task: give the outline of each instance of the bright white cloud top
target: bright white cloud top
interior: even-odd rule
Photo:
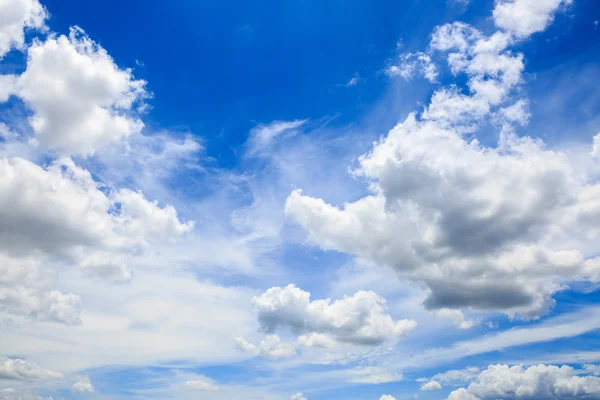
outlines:
[[[424,305],[430,309],[468,309],[503,312],[512,317],[535,319],[548,312],[555,305],[552,295],[562,288],[561,282],[585,280],[596,282],[598,275],[593,247],[598,186],[594,175],[586,175],[566,153],[547,149],[540,139],[513,134],[513,122],[526,123],[525,101],[512,99],[512,90],[522,82],[523,56],[507,49],[515,39],[501,30],[489,37],[462,22],[436,27],[431,43],[432,50],[449,51],[448,64],[453,74],[467,74],[469,94],[463,94],[453,86],[437,90],[422,114],[413,113],[374,145],[373,149],[359,158],[358,168],[352,172],[369,182],[372,195],[337,207],[295,189],[286,202],[286,215],[307,230],[311,242],[323,248],[353,254],[362,261],[391,266],[404,277],[426,285],[431,291]],[[468,136],[486,118],[500,124],[499,146],[491,148]],[[545,9],[548,14],[561,3]],[[508,3],[497,3],[498,10]]]
[[[47,17],[47,12],[38,0],[3,0],[0,4],[0,59],[13,48],[22,49],[25,44],[25,30],[32,29],[43,29],[45,20]]]

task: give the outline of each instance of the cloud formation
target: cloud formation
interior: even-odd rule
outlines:
[[[96,391],[89,378],[88,377],[84,377],[80,379],[71,387],[71,392],[77,394],[88,394],[95,393]]]
[[[289,329],[295,333],[302,334],[301,343],[306,346],[327,347],[332,341],[362,345],[378,345],[387,340],[403,337],[416,326],[416,322],[411,320],[394,321],[390,315],[386,313],[385,300],[373,292],[359,291],[352,296],[333,301],[329,299],[315,300],[311,301],[309,292],[304,291],[293,285],[289,285],[285,287],[274,287],[269,289],[259,297],[253,298],[253,304],[262,328],[267,332],[274,332],[280,329]]]
[[[526,368],[521,366],[491,365],[485,370],[466,388],[461,388],[452,392],[447,400],[489,400],[501,398],[506,400],[515,399],[541,400],[562,399],[590,399],[600,397],[600,378],[591,376],[577,376],[573,368],[568,366],[557,366],[540,364]]]
[[[187,389],[202,391],[207,392],[216,392],[220,390],[219,386],[218,386],[211,380],[205,377],[202,377],[197,379],[189,380],[183,383],[183,387]]]
[[[25,31],[29,29],[36,30],[42,30],[45,26],[45,21],[48,15],[45,9],[38,0],[5,0],[0,3],[0,60],[13,48],[23,49],[25,42]],[[0,101],[2,100],[2,96],[0,96]]]
[[[53,280],[52,269],[40,267],[45,263],[62,262],[79,265],[88,275],[116,282],[127,282],[133,277],[125,259],[142,253],[150,243],[158,241],[172,241],[193,229],[193,222],[181,222],[172,206],[161,207],[155,202],[148,201],[142,193],[127,189],[113,190],[96,182],[88,171],[77,166],[69,159],[60,159],[44,168],[22,158],[0,159],[0,268],[6,272],[0,280],[0,308],[11,313],[30,316],[37,319],[74,324],[79,324],[80,300],[77,295],[54,290],[50,286]]]
[[[442,389],[442,385],[438,382],[433,380],[421,385],[420,390],[423,391],[431,391],[440,390]]]
[[[278,335],[266,335],[264,339],[257,345],[250,343],[241,337],[236,337],[235,339],[238,349],[250,355],[262,357],[270,359],[279,359],[288,358],[296,355],[296,350],[293,344],[286,342],[282,342]]]
[[[27,69],[17,78],[14,94],[20,97],[33,111],[30,123],[36,137],[44,147],[56,151],[62,155],[92,155],[97,149],[141,131],[143,124],[137,115],[136,109],[148,95],[145,89],[146,82],[142,80],[134,80],[131,69],[120,69],[106,51],[94,42],[79,27],[71,28],[69,36],[50,37],[45,41],[36,40],[28,50]]]
[[[518,37],[523,38],[544,30],[551,23],[558,8],[563,5],[568,5],[572,3],[572,0],[499,0],[493,12],[493,18],[496,26],[505,30]]]
[[[64,293],[53,288],[55,278],[51,272],[43,268],[39,259],[32,257],[15,258],[0,254],[0,310],[15,315],[21,315],[39,320],[63,323],[69,325],[76,325],[80,323],[81,302],[80,297],[72,293]]]
[[[548,312],[554,305],[552,295],[563,288],[564,283],[574,280],[597,280],[596,261],[591,258],[591,238],[595,237],[596,228],[590,222],[596,219],[595,200],[600,190],[592,176],[587,181],[565,153],[546,149],[542,140],[516,136],[512,130],[513,123],[526,124],[525,101],[511,99],[514,88],[522,82],[523,56],[510,51],[509,47],[516,40],[508,33],[499,31],[488,37],[465,23],[454,23],[435,28],[430,47],[436,51],[449,51],[448,62],[452,73],[467,75],[469,94],[462,93],[456,86],[443,87],[434,93],[429,104],[421,114],[413,113],[375,144],[372,150],[360,157],[353,174],[368,181],[372,194],[361,199],[335,206],[296,190],[288,197],[285,208],[288,219],[306,228],[310,242],[324,249],[353,254],[361,261],[392,267],[404,278],[421,283],[430,293],[424,304],[429,310],[462,309],[502,312],[512,317],[536,318]],[[485,118],[500,122],[499,144],[495,147],[483,145],[466,134],[474,131]]]
[[[25,360],[6,358],[0,358],[0,379],[7,380],[31,382],[64,378],[62,374],[57,372],[51,371],[40,367],[36,364]]]

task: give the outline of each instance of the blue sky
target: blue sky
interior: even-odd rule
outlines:
[[[475,0],[216,2],[0,0],[0,399],[136,399],[389,400],[600,399],[600,261],[598,250],[600,211],[600,64],[600,5],[594,0]]]

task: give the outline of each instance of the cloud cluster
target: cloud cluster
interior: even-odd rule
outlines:
[[[277,335],[266,335],[264,339],[257,345],[251,343],[247,341],[242,337],[236,337],[235,339],[238,349],[250,355],[262,357],[270,359],[280,359],[287,358],[297,355],[296,350],[293,344],[288,342],[282,342],[280,337]]]
[[[253,298],[253,304],[263,331],[271,333],[281,329],[288,329],[295,333],[300,335],[299,343],[308,347],[330,347],[337,343],[347,343],[361,345],[378,345],[388,340],[403,337],[416,326],[416,322],[411,320],[394,321],[390,315],[386,313],[385,300],[373,292],[359,291],[352,296],[333,301],[329,299],[311,300],[309,292],[304,291],[292,284],[285,287],[272,287],[260,296]]]
[[[478,324],[478,320],[472,320],[466,319],[462,311],[454,309],[447,309],[443,308],[435,311],[434,310],[434,314],[438,317],[443,318],[450,320],[453,324],[457,326],[461,329],[470,329]]]
[[[0,101],[6,101],[10,95],[17,96],[32,113],[28,120],[33,137],[26,132],[14,132],[2,124],[3,147],[10,149],[10,143],[22,143],[43,153],[29,159],[12,156],[8,150],[0,161],[0,269],[6,272],[0,280],[0,310],[41,320],[60,322],[72,325],[80,322],[80,297],[56,289],[55,268],[61,264],[81,266],[86,275],[115,282],[128,282],[133,276],[128,264],[131,259],[143,254],[151,243],[170,242],[192,230],[194,222],[181,222],[173,206],[159,206],[158,202],[149,200],[139,191],[123,188],[119,189],[96,180],[90,171],[76,164],[69,156],[87,156],[105,152],[99,160],[112,159],[106,154],[109,145],[119,144],[127,149],[127,138],[135,139],[131,144],[160,160],[144,157],[144,163],[161,163],[161,168],[173,169],[169,162],[173,159],[182,159],[200,150],[199,144],[189,138],[180,144],[160,137],[146,138],[140,133],[143,126],[139,116],[148,95],[145,81],[135,79],[131,69],[120,68],[103,48],[89,38],[81,28],[72,27],[68,36],[51,34],[44,38],[35,38],[28,48],[26,68],[20,75],[0,75]],[[47,13],[37,0],[8,0],[0,3],[0,58],[13,47],[23,49],[25,29],[43,29]],[[49,160],[47,165],[37,165],[32,158]],[[144,155],[137,152],[135,159],[140,160]]]
[[[499,0],[492,15],[496,26],[505,30],[518,37],[523,38],[538,32],[545,30],[552,21],[557,10],[560,6],[572,4],[572,0]]]
[[[22,158],[0,158],[0,269],[7,272],[0,280],[0,309],[10,313],[24,315],[38,319],[73,324],[79,323],[80,300],[77,295],[52,289],[52,265],[58,263],[79,265],[87,275],[115,282],[128,282],[132,276],[127,260],[143,253],[151,243],[170,242],[192,230],[194,222],[181,222],[173,206],[159,206],[156,201],[149,201],[141,192],[128,189],[117,189],[97,182],[89,171],[76,165],[71,158],[57,158],[44,167]],[[72,102],[79,104],[86,103],[79,97]],[[53,89],[43,89],[46,94],[57,91]],[[69,130],[58,129],[61,135]],[[58,82],[56,78],[50,77],[51,82]],[[77,79],[75,74],[68,79]],[[65,59],[61,55],[56,61]],[[34,89],[41,90],[36,83]],[[90,88],[78,87],[84,91]]]
[[[60,373],[41,368],[37,364],[27,361],[19,359],[4,358],[0,358],[0,379],[7,380],[31,382],[35,381],[57,379],[63,378],[63,375]]]
[[[507,400],[512,399],[544,400],[559,399],[591,399],[600,397],[600,378],[591,376],[577,376],[573,368],[568,366],[557,366],[540,364],[526,368],[521,366],[491,365],[485,370],[466,388],[461,388],[452,392],[447,400],[489,400],[502,398]]]
[[[441,384],[438,382],[434,380],[433,380],[421,385],[420,390],[423,391],[428,391],[441,390],[442,388]]]
[[[44,23],[47,16],[47,12],[38,0],[5,0],[0,3],[0,59],[13,48],[22,49],[25,43],[25,32],[27,29],[40,30],[44,28]],[[0,96],[0,101],[2,100],[2,96]]]
[[[419,52],[415,53],[408,53],[400,55],[400,63],[397,65],[391,65],[385,69],[385,73],[389,76],[399,76],[407,81],[417,76],[422,76],[430,82],[435,83],[438,77],[438,71],[436,65],[433,63],[430,55],[423,52]]]
[[[429,309],[468,309],[503,312],[512,317],[536,318],[548,311],[554,304],[552,295],[570,281],[598,278],[597,262],[589,258],[596,234],[597,202],[600,189],[593,176],[586,178],[566,154],[546,149],[541,140],[513,135],[511,127],[513,121],[525,122],[524,101],[508,104],[512,91],[522,80],[523,64],[521,55],[512,53],[507,47],[516,40],[507,32],[498,32],[488,38],[467,24],[455,23],[436,28],[430,46],[437,51],[450,51],[448,61],[452,72],[467,74],[469,94],[451,86],[438,89],[421,115],[412,114],[374,145],[373,149],[359,158],[359,164],[354,174],[368,181],[373,194],[338,207],[295,190],[287,199],[285,210],[289,219],[307,229],[310,241],[324,249],[354,254],[360,261],[390,266],[402,276],[423,284],[430,293],[424,304]],[[484,118],[502,119],[498,146],[485,146],[466,134],[476,128]]]
[[[36,137],[44,148],[54,150],[63,155],[89,155],[111,143],[141,131],[143,124],[136,114],[137,108],[148,95],[145,89],[146,82],[142,80],[134,80],[131,69],[120,69],[104,49],[91,40],[80,28],[71,28],[69,36],[50,37],[45,41],[36,40],[29,49],[26,70],[14,80],[13,94],[22,99],[34,112],[29,122]]]
[[[77,394],[88,394],[95,393],[96,391],[89,378],[87,377],[82,377],[76,382],[75,382],[71,388],[71,392]]]
[[[216,392],[220,390],[219,386],[218,386],[211,380],[205,377],[200,377],[202,378],[198,378],[184,382],[182,386],[186,389],[201,391],[208,392]]]

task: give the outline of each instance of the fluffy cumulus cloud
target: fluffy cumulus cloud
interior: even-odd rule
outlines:
[[[526,37],[537,32],[543,31],[551,23],[558,8],[562,5],[568,5],[572,3],[572,0],[499,0],[495,8],[493,14],[494,21],[497,26],[521,38]]]
[[[456,22],[438,27],[434,30],[430,46],[433,51],[448,52],[447,60],[451,71],[454,75],[465,73],[468,77],[467,85],[470,91],[469,95],[462,93],[455,87],[444,88],[437,91],[433,96],[429,105],[423,114],[423,119],[436,121],[439,125],[452,127],[462,132],[473,130],[475,125],[490,113],[493,108],[505,102],[513,89],[522,82],[522,75],[524,68],[523,55],[510,51],[509,46],[516,41],[511,35],[503,32],[497,32],[488,37],[468,24]]]
[[[462,311],[454,309],[440,309],[433,312],[438,317],[450,320],[453,324],[457,326],[461,329],[469,329],[477,325],[477,320],[470,320],[466,319]]]
[[[302,393],[298,393],[290,397],[290,400],[307,400],[307,399]]]
[[[40,367],[36,364],[25,360],[6,358],[0,358],[0,379],[4,380],[21,381],[30,382],[48,380],[64,378],[62,374],[57,372],[51,371]]]
[[[568,366],[538,365],[527,368],[521,366],[491,365],[485,370],[466,388],[461,388],[452,392],[448,398],[450,400],[467,400],[518,399],[539,400],[562,399],[590,399],[600,397],[600,378],[592,376],[577,376],[573,368]]]
[[[238,349],[250,355],[262,357],[270,359],[280,359],[287,358],[297,355],[296,350],[293,344],[288,342],[282,342],[280,337],[277,335],[266,335],[264,339],[257,345],[250,343],[242,337],[236,337],[235,340]]]
[[[139,132],[144,125],[136,115],[136,110],[146,96],[145,81],[133,79],[132,70],[119,68],[105,50],[94,42],[79,28],[72,28],[69,36],[50,37],[45,41],[36,40],[28,50],[27,69],[17,79],[14,91],[33,111],[30,123],[37,138],[43,146],[65,155],[75,154],[88,155],[112,142]]]
[[[25,30],[30,29],[40,29],[44,28],[44,22],[47,17],[47,12],[38,0],[4,0],[0,2],[0,59],[9,51],[13,48],[22,49],[25,41]]]
[[[429,391],[440,390],[442,389],[442,385],[438,382],[433,380],[422,385],[420,388],[421,391]]]
[[[76,382],[75,382],[71,388],[71,392],[77,394],[91,394],[96,392],[96,390],[88,377],[82,377]]]
[[[38,319],[75,324],[79,322],[80,300],[77,295],[53,290],[50,286],[53,276],[45,264],[60,261],[80,265],[87,275],[117,282],[126,282],[133,276],[125,260],[143,252],[151,243],[174,240],[193,229],[193,222],[181,222],[172,206],[161,207],[155,202],[148,201],[142,193],[126,189],[117,190],[103,186],[92,178],[90,172],[77,166],[69,159],[60,159],[45,168],[20,158],[0,159],[0,269],[6,272],[0,279],[0,308],[10,313],[25,315]]]
[[[394,397],[390,395],[385,394],[381,396],[379,400],[396,400],[395,397]]]
[[[195,379],[184,382],[182,386],[186,389],[208,392],[215,392],[220,390],[219,386],[216,385],[213,381],[208,378],[204,377],[200,377]]]
[[[287,199],[285,211],[290,221],[300,224],[307,230],[310,242],[323,248],[353,254],[361,261],[391,266],[403,277],[422,284],[430,293],[424,304],[430,310],[463,309],[503,312],[512,317],[537,318],[554,306],[553,294],[571,280],[598,280],[598,262],[592,258],[597,229],[594,224],[600,190],[593,175],[580,171],[566,153],[547,149],[541,140],[513,135],[512,122],[526,123],[526,101],[511,98],[515,87],[522,81],[523,57],[508,50],[514,40],[510,34],[500,31],[488,37],[466,24],[456,23],[436,28],[431,43],[432,50],[449,52],[448,62],[452,72],[468,76],[468,94],[453,86],[438,89],[421,115],[413,113],[374,145],[373,149],[359,158],[354,175],[369,182],[372,195],[336,207],[296,189]],[[477,128],[483,120],[502,118],[498,146],[484,146],[467,133]],[[442,311],[462,324],[461,316]]]
[[[0,233],[1,241],[0,250],[15,256],[21,256],[43,251],[57,255],[75,255],[81,247],[91,247],[105,249],[144,247],[153,239],[169,240],[190,231],[194,223],[184,223],[180,221],[174,208],[170,206],[161,207],[155,202],[148,201],[142,194],[128,189],[112,190],[95,181],[90,172],[77,166],[69,159],[58,160],[45,168],[19,158],[0,160]]]
[[[411,320],[394,321],[386,311],[385,300],[373,292],[359,291],[352,296],[333,301],[329,299],[311,300],[309,292],[304,291],[292,284],[285,287],[275,287],[268,289],[263,295],[253,298],[253,304],[262,328],[267,332],[274,332],[280,329],[288,329],[295,333],[302,335],[298,341],[305,346],[330,347],[334,342],[364,345],[378,345],[389,339],[396,339],[404,336],[416,326],[416,322]]]

